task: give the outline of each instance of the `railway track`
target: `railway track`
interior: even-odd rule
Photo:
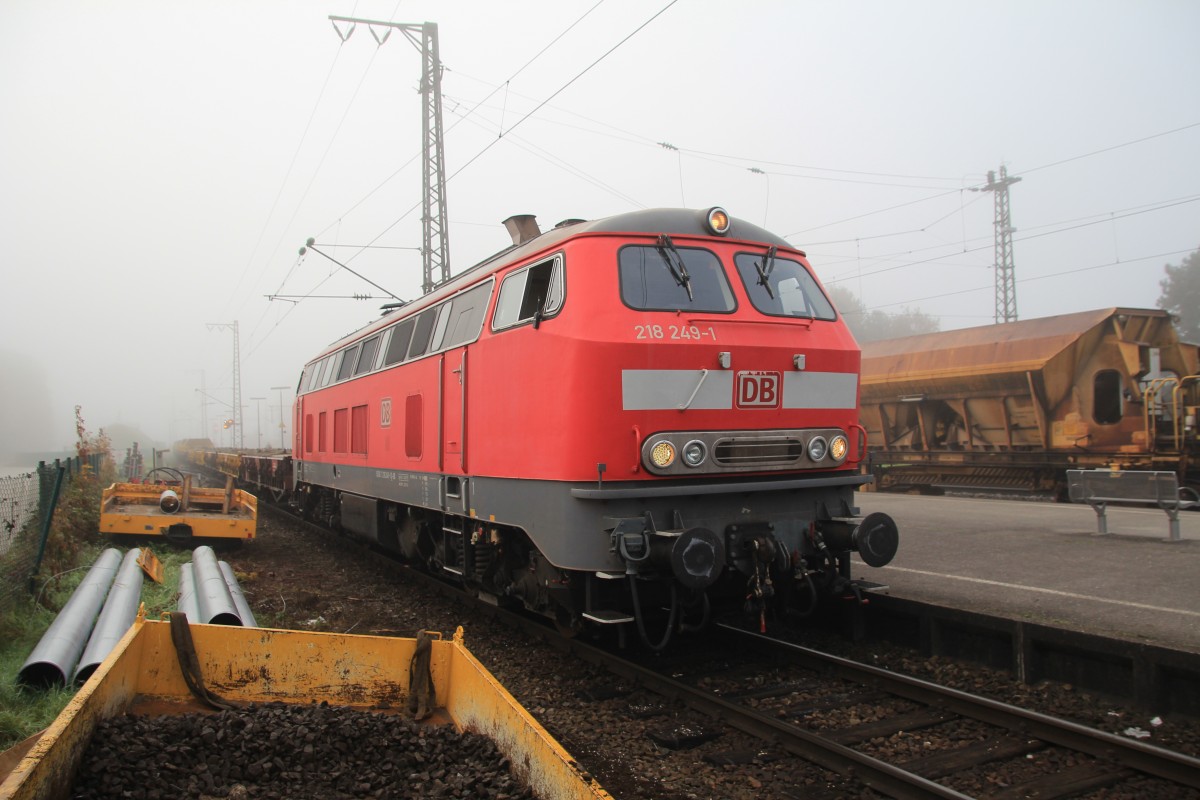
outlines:
[[[695,652],[642,664],[575,640],[558,640],[543,633],[545,640],[609,671],[623,680],[699,712],[719,726],[728,726],[761,739],[768,750],[795,755],[852,779],[885,796],[900,798],[1058,798],[1134,781],[1143,796],[1190,796],[1188,792],[1200,793],[1200,759],[953,689],[722,625],[722,635],[730,637],[730,647],[707,647],[708,652],[737,653],[736,658],[698,659]],[[1012,785],[1003,776],[1024,770],[1011,765],[1044,753],[1046,762],[1073,766],[1053,770]],[[909,758],[899,746],[888,756],[877,755],[871,743],[915,736],[926,745],[921,756]],[[973,781],[997,787],[986,795],[963,792],[953,786]],[[718,731],[689,729],[683,734],[697,740],[716,735]],[[511,622],[537,634],[538,627],[519,617]],[[804,723],[815,716],[828,722],[810,727]],[[750,651],[770,664],[747,660]],[[712,675],[732,675],[714,682]],[[835,719],[864,721],[840,724]]]
[[[985,774],[996,765],[998,774],[1007,774],[1006,763],[1057,750],[1050,762],[1075,766],[1038,775],[989,795],[997,797],[1062,797],[1114,785],[1144,775],[1169,785],[1200,791],[1200,759],[1195,758],[968,693],[725,626],[721,632],[732,639],[741,653],[752,651],[782,666],[769,670],[779,678],[770,686],[719,688],[721,700],[739,705],[739,712],[780,742],[793,742],[785,748],[841,772],[862,775],[864,784],[898,797],[967,797],[953,788],[962,774]],[[920,755],[908,757],[902,740],[908,738]],[[886,763],[871,752],[887,749]],[[952,749],[942,749],[936,743],[953,744]],[[714,671],[700,667],[704,675]]]
[[[697,711],[719,726],[728,726],[762,740],[770,750],[797,756],[854,780],[884,796],[899,798],[1059,798],[1133,781],[1146,796],[1173,796],[1177,790],[1200,794],[1200,759],[1087,727],[1065,720],[727,626],[717,626],[729,646],[703,645],[702,652],[738,653],[736,660],[704,658],[693,651],[640,663],[627,655],[557,635],[540,622],[478,600],[481,609],[559,649],[598,666],[626,682]],[[923,742],[942,741],[917,757],[872,755],[871,741],[916,736]],[[1005,786],[1007,773],[1027,771],[1012,766],[1043,753],[1052,764],[1072,765]],[[803,723],[816,712],[831,711],[852,719],[856,711],[868,722],[810,727]],[[998,790],[982,796],[953,789],[955,782],[997,783]],[[736,679],[713,681],[712,676],[732,673],[756,678],[750,687]],[[687,730],[683,736],[703,739],[714,731]],[[764,674],[774,677],[763,686]],[[760,661],[748,660],[752,651]]]
[[[764,751],[796,756],[859,783],[865,793],[902,798],[1023,797],[1066,797],[1106,787],[1120,787],[1143,797],[1200,797],[1200,760],[1062,720],[726,626],[717,628],[726,641],[643,661],[555,633],[539,622],[480,600],[479,609],[582,661],[598,666],[621,682],[691,709],[707,721],[704,731],[684,731],[693,736],[733,729],[760,740]],[[463,593],[430,576],[409,569],[409,574],[448,596],[463,599]],[[965,787],[989,786],[986,792]]]

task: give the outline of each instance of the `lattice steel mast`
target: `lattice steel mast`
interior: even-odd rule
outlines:
[[[423,190],[422,220],[423,228],[423,272],[422,291],[427,294],[438,285],[449,280],[449,266],[441,85],[441,67],[436,23],[408,24],[338,16],[329,16],[342,42],[349,39],[358,23],[368,25],[378,45],[382,45],[394,30],[399,30],[422,53],[422,72],[420,90],[422,96]],[[352,26],[344,33],[338,26],[339,21]],[[385,29],[383,36],[376,32],[376,27]]]
[[[1015,272],[1012,243],[1012,234],[1015,230],[1011,223],[1008,186],[1020,181],[1021,177],[1008,177],[1006,167],[1001,166],[999,181],[994,170],[988,172],[988,184],[974,191],[992,191],[995,196],[994,208],[995,272],[995,323],[1018,321],[1015,282]]]

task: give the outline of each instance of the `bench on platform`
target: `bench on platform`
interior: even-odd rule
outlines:
[[[1169,542],[1182,541],[1178,516],[1180,511],[1200,506],[1197,501],[1182,499],[1176,473],[1168,471],[1127,471],[1096,469],[1092,470],[1067,470],[1070,501],[1088,503],[1097,514],[1098,534],[1108,534],[1106,510],[1109,503],[1127,504],[1156,505],[1167,514],[1169,521]]]

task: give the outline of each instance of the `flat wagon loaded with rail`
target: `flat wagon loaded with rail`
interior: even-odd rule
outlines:
[[[1200,486],[1200,445],[1197,438],[1197,408],[1200,403],[1200,347],[1180,341],[1169,313],[1159,310],[1113,308],[916,336],[864,344],[862,362],[862,423],[868,428],[871,447],[868,463],[879,489],[939,492],[946,489],[1013,490],[1067,496],[1067,469],[1109,469],[1175,472],[1185,492]]]

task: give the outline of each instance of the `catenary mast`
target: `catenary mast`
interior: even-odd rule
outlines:
[[[998,180],[995,171],[989,171],[987,185],[973,190],[993,192],[995,197],[994,207],[995,287],[995,323],[1018,321],[1015,282],[1015,271],[1012,242],[1012,234],[1015,230],[1011,222],[1008,187],[1020,181],[1021,177],[1008,177],[1006,167],[1001,165]]]
[[[378,45],[382,45],[394,30],[398,30],[422,53],[422,72],[420,90],[422,96],[423,190],[422,216],[423,236],[422,246],[423,264],[422,292],[428,293],[449,279],[449,266],[441,82],[441,67],[436,23],[408,24],[339,16],[329,16],[342,42],[349,39],[357,24],[367,24]],[[346,23],[351,26],[344,31],[337,23]]]

